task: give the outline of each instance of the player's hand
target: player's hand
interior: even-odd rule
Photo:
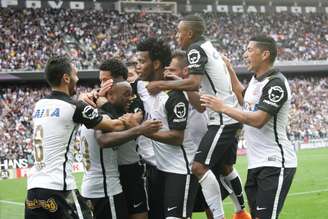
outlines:
[[[108,100],[104,97],[98,97],[96,101],[96,104],[98,108],[99,108],[104,105],[104,104],[108,102]]]
[[[82,93],[80,94],[78,99],[81,100],[89,105],[90,105],[95,108],[97,107],[97,104],[95,102],[98,97],[98,93],[97,90],[93,90],[90,92],[86,93]]]
[[[164,75],[165,79],[168,80],[181,80],[182,78],[176,75],[166,71],[165,70]]]
[[[102,84],[100,89],[98,93],[98,96],[102,97],[106,97],[105,96],[110,89],[112,88],[113,84],[113,80],[111,79],[109,80],[108,80]]]
[[[232,68],[231,60],[226,56],[225,55],[221,55],[222,58],[228,68]]]
[[[136,113],[129,113],[125,114],[119,118],[124,124],[127,129],[138,126],[141,122],[143,118],[143,116],[142,112],[138,112]]]
[[[143,122],[140,126],[141,132],[143,135],[148,136],[158,131],[159,131],[162,126],[162,122],[159,120],[147,120]]]
[[[155,95],[161,91],[159,84],[162,82],[158,81],[151,81],[153,82],[149,82],[146,86],[146,87],[148,91],[151,95]]]
[[[205,107],[207,107],[213,110],[214,111],[218,112],[222,112],[225,106],[224,101],[221,99],[215,96],[209,95],[202,95],[200,99],[200,100],[202,103],[201,105]]]

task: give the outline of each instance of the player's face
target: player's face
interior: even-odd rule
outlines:
[[[176,39],[179,46],[183,49],[187,49],[191,43],[191,31],[189,27],[184,21],[180,21],[177,28]]]
[[[137,75],[135,66],[129,66],[128,69],[128,76],[127,81],[131,83],[135,81],[138,77],[138,73]]]
[[[256,46],[256,42],[252,41],[250,41],[244,54],[244,56],[243,54],[245,60],[248,71],[252,71],[257,72],[263,61],[261,49]]]
[[[170,65],[167,67],[165,67],[165,74],[173,74],[179,77],[183,78],[183,67],[182,69],[178,59],[177,58],[173,58],[171,61]]]
[[[112,77],[110,71],[104,71],[100,70],[99,75],[99,79],[102,87],[103,83],[104,83],[109,80],[113,78]]]
[[[149,52],[147,51],[138,51],[136,55],[137,57],[136,73],[138,74],[141,80],[147,81],[151,81],[154,75],[154,68],[153,63],[149,56]]]
[[[113,90],[112,99],[113,103],[115,106],[124,108],[127,107],[130,101],[132,94],[132,90],[131,86],[125,85],[127,86],[124,86],[116,87],[114,91]]]
[[[69,94],[72,96],[76,94],[76,85],[79,79],[77,73],[77,69],[75,65],[71,64],[72,68],[72,71],[70,75],[70,81],[68,85],[69,90]]]

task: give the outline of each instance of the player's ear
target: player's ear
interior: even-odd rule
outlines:
[[[63,76],[62,80],[66,83],[69,84],[71,79],[70,75],[65,73]]]
[[[262,60],[269,60],[270,59],[270,55],[271,55],[269,50],[264,50],[262,53]]]
[[[154,70],[156,70],[160,69],[161,65],[161,62],[158,60],[154,60],[156,61],[153,61]]]
[[[188,77],[188,68],[186,65],[182,70],[183,77]]]

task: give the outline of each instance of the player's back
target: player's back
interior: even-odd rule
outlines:
[[[117,151],[110,148],[101,148],[97,142],[95,137],[94,130],[88,129],[84,126],[81,126],[80,130],[81,140],[81,149],[83,152],[83,158],[85,169],[85,171],[81,188],[81,193],[83,197],[92,198],[101,198],[107,195],[115,195],[121,193],[122,189],[119,178],[118,166],[117,157]]]
[[[73,121],[73,117],[76,107],[70,98],[63,95],[58,98],[51,97],[39,100],[36,104],[33,112],[34,154],[35,162],[28,180],[28,189],[35,188],[45,188],[57,190],[68,190],[75,189],[76,187],[74,178],[72,174],[72,153],[75,136],[78,125]]]

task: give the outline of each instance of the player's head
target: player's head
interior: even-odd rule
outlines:
[[[105,82],[110,79],[117,80],[126,80],[128,76],[128,70],[126,67],[120,60],[116,59],[112,58],[114,59],[104,60],[106,61],[102,62],[99,68],[100,72],[99,73],[99,79],[101,83],[101,85]]]
[[[171,52],[170,47],[161,40],[153,38],[149,38],[140,42],[137,47],[137,60],[136,71],[139,75],[142,80],[149,81],[155,80],[156,78],[159,79],[158,77],[163,77],[162,75],[165,67],[169,65],[171,58]]]
[[[131,83],[135,81],[139,76],[136,71],[136,68],[137,60],[135,56],[133,57],[126,63],[128,71],[128,76],[127,81]]]
[[[51,58],[50,58],[47,63],[45,69],[45,76],[48,83],[52,88],[62,88],[68,91],[68,94],[72,96],[76,93],[76,85],[79,79],[77,75],[77,71],[76,66],[72,64],[70,59],[68,57],[64,56],[56,56]]]
[[[188,77],[188,70],[187,65],[186,52],[185,52],[181,50],[177,50],[172,53],[172,58],[169,66],[165,68],[166,72],[164,73],[169,74],[173,74],[182,78],[184,78]]]
[[[206,27],[205,21],[204,21],[202,17],[195,15],[189,15],[185,17],[179,22],[177,29],[176,38],[178,43],[182,49],[186,49],[195,41],[200,38],[205,31]]]
[[[272,66],[276,58],[277,54],[277,49],[275,40],[273,38],[266,36],[256,36],[251,38],[244,54],[244,58],[246,62],[247,67],[249,71],[254,71],[256,72],[263,64],[267,65]]]
[[[128,81],[119,81],[121,82],[114,83],[112,88],[111,89],[107,94],[107,98],[110,103],[114,105],[114,106],[122,109],[127,107],[130,101],[132,94],[132,88]]]

